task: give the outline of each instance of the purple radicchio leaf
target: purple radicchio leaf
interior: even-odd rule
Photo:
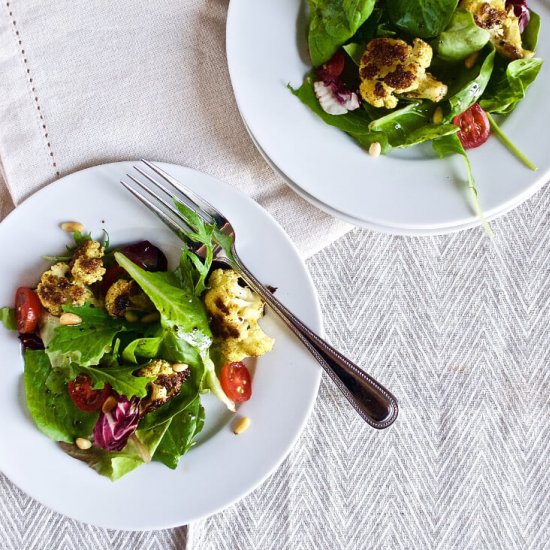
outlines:
[[[518,16],[519,27],[521,34],[527,26],[529,22],[530,18],[530,11],[527,5],[527,0],[506,0],[506,8],[513,6],[514,13],[517,18]]]
[[[139,399],[135,397],[129,401],[124,396],[114,395],[117,400],[117,405],[110,412],[106,413],[101,412],[98,420],[94,428],[93,434],[96,445],[108,451],[121,451],[125,446],[129,438],[136,430],[140,419],[139,408]]]

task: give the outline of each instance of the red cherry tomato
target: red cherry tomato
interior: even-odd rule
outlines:
[[[241,362],[235,362],[231,363],[228,363],[223,366],[220,379],[222,388],[227,396],[234,402],[243,402],[249,400],[251,396],[251,380],[249,372],[246,366]]]
[[[38,296],[32,289],[24,287],[19,287],[16,292],[15,302],[17,330],[23,334],[32,333],[37,329],[38,323],[43,310],[42,305]]]
[[[490,133],[490,124],[486,113],[476,102],[467,110],[453,118],[453,124],[459,126],[458,136],[465,149],[469,149],[477,147],[486,142]]]
[[[92,389],[92,383],[90,378],[86,375],[80,374],[76,379],[68,383],[68,389],[69,395],[76,407],[85,412],[95,412],[101,409],[103,404],[112,391],[111,387],[107,383],[102,390],[96,390]]]

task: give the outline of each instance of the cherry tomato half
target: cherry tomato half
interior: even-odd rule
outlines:
[[[476,103],[465,111],[453,118],[453,124],[457,125],[460,129],[457,134],[461,142],[465,149],[469,149],[477,147],[486,142],[490,133],[490,125],[486,112]]]
[[[112,391],[111,387],[107,383],[102,390],[96,390],[92,389],[92,383],[90,378],[87,375],[79,374],[76,379],[68,383],[68,389],[69,395],[76,407],[85,412],[95,412],[101,409],[103,404]]]
[[[249,372],[246,366],[241,362],[235,362],[231,363],[228,363],[223,366],[220,379],[222,388],[227,396],[234,402],[243,402],[249,400],[251,396],[251,380]]]
[[[38,296],[32,289],[24,287],[19,287],[16,292],[15,302],[16,316],[16,321],[17,329],[20,333],[25,334],[34,332],[37,328],[39,320],[43,310],[42,305]]]

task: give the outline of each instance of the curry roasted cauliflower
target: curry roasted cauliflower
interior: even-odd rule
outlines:
[[[258,324],[258,320],[264,315],[264,303],[259,296],[250,289],[239,284],[239,275],[233,270],[216,269],[210,276],[208,281],[210,288],[206,293],[204,298],[205,306],[211,317],[211,325],[215,338],[215,342],[218,346],[224,362],[236,362],[248,357],[259,357],[270,351],[274,344],[274,340],[265,334]]]
[[[106,271],[103,265],[104,248],[99,242],[92,240],[86,240],[80,244],[74,253],[70,265],[71,269],[71,273],[75,282],[86,285],[90,285],[102,279]]]
[[[182,364],[172,364],[165,360],[161,359],[153,359],[146,365],[137,371],[137,376],[156,378],[148,384],[148,395],[140,403],[140,409],[142,414],[156,409],[174,397],[179,393],[184,382],[190,375],[190,370]]]
[[[462,0],[459,6],[473,14],[476,25],[488,31],[490,35],[490,39],[497,51],[505,58],[512,60],[534,56],[534,52],[523,49],[518,17],[514,13],[514,8],[512,4],[507,9],[505,0]]]
[[[430,66],[433,52],[431,47],[421,39],[415,37],[412,47],[401,39],[385,38],[375,38],[369,42],[360,62],[359,74],[361,79],[360,92],[364,100],[375,107],[396,108],[400,94],[406,94],[406,97],[425,98],[435,102],[441,101],[447,93],[447,86],[433,77],[426,69]]]
[[[112,317],[123,317],[128,309],[132,310],[147,311],[155,311],[154,305],[135,282],[122,279],[119,279],[112,284],[107,291],[105,297],[105,308]]]
[[[44,308],[54,315],[59,316],[62,312],[62,305],[72,305],[79,306],[84,305],[85,302],[93,299],[93,295],[91,291],[82,284],[71,280],[70,267],[67,263],[60,262],[51,266],[50,269],[43,273],[36,290],[38,296]]]

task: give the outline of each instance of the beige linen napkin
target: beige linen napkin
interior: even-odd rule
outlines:
[[[228,2],[223,0],[166,0],[155,3],[143,0],[120,2],[97,0],[93,2],[22,0],[2,1],[0,12],[0,154],[7,188],[16,204],[38,189],[61,176],[95,164],[142,157],[186,165],[220,178],[250,195],[271,212],[289,234],[304,256],[309,256],[346,232],[349,226],[321,212],[293,193],[267,165],[253,145],[240,118],[232,93],[225,57],[225,21]],[[0,191],[1,215],[12,207],[5,192]]]

